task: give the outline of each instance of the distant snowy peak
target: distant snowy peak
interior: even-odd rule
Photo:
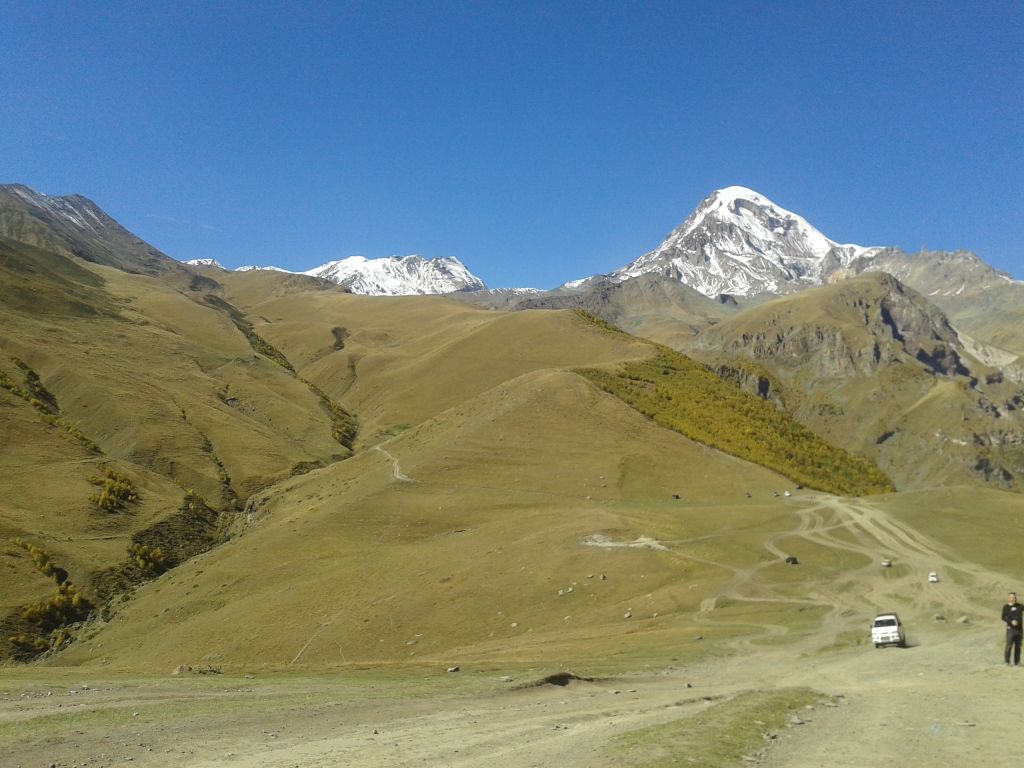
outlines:
[[[88,199],[80,195],[52,196],[41,193],[24,185],[17,184],[5,186],[8,190],[28,203],[70,223],[79,230],[94,233],[114,222],[101,209]]]
[[[758,193],[745,187],[732,186],[715,191],[701,202],[693,213],[655,249],[612,274],[613,279],[626,279],[652,272],[664,274],[684,282],[707,296],[726,294],[748,296],[764,292],[779,293],[822,283],[835,269],[847,266],[855,259],[869,258],[881,249],[835,243],[800,216],[782,208]]]
[[[184,263],[189,266],[212,267],[222,269],[224,269],[223,265],[219,263],[216,259],[210,258],[201,258],[197,259],[186,260]]]
[[[275,266],[242,265],[234,269],[234,271],[239,272],[264,271],[271,271],[292,274],[297,274],[289,270]]]
[[[455,257],[426,259],[417,255],[373,259],[357,256],[329,263],[308,271],[303,274],[327,279],[349,288],[353,293],[367,295],[398,295],[439,294],[486,289],[484,283],[474,275]]]
[[[395,295],[440,294],[471,290],[485,290],[483,282],[473,274],[455,257],[428,259],[412,255],[410,256],[373,259],[357,256],[331,262],[304,272],[298,273],[275,266],[246,265],[235,268],[234,272],[270,271],[289,274],[302,274],[329,280],[347,288],[353,293],[367,295]],[[186,261],[187,265],[225,269],[216,259],[205,258]]]

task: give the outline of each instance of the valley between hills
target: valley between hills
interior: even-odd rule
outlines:
[[[1023,575],[1013,533],[1024,520],[1024,397],[1014,364],[991,352],[1016,343],[991,314],[971,326],[971,343],[936,305],[889,273],[870,271],[782,296],[730,303],[698,295],[657,276],[506,302],[500,295],[362,297],[320,278],[270,271],[236,272],[177,264],[90,208],[66,218],[6,190],[0,198],[0,577],[0,746],[13,764],[270,765],[779,765],[933,765],[989,761],[1012,732],[1017,670],[1002,667],[999,604]],[[908,628],[910,648],[874,650],[867,627],[880,611],[898,611]]]

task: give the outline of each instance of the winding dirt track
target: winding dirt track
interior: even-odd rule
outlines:
[[[365,699],[309,693],[302,704],[303,681],[277,686],[258,707],[238,710],[234,700],[220,712],[168,725],[167,719],[144,717],[152,704],[139,689],[108,688],[91,699],[96,711],[137,709],[144,715],[123,725],[83,729],[61,738],[16,740],[6,748],[11,765],[58,764],[116,765],[131,757],[134,765],[230,767],[341,766],[385,768],[393,766],[500,766],[504,768],[609,766],[617,764],[603,750],[614,735],[686,717],[740,691],[804,685],[839,699],[840,706],[817,707],[744,762],[779,768],[891,766],[939,767],[985,765],[1004,761],[1005,745],[1015,743],[1020,726],[1024,668],[1005,668],[1001,662],[1001,625],[996,614],[1009,577],[954,558],[939,544],[866,502],[821,497],[793,500],[795,525],[763,543],[773,559],[746,569],[710,562],[728,571],[730,579],[718,595],[702,601],[699,620],[716,623],[719,600],[787,603],[825,608],[819,628],[781,646],[770,640],[791,631],[766,619],[755,635],[733,640],[729,657],[635,678],[513,690],[496,679],[484,695],[411,698],[391,694]],[[866,557],[866,564],[852,568],[839,585],[823,585],[816,594],[794,596],[768,586],[758,572],[784,556],[795,540]],[[863,617],[898,602],[899,613],[910,620],[910,648],[876,650],[868,646],[822,653],[846,632],[867,632]],[[48,698],[0,697],[0,725],[58,712],[57,703],[70,704],[67,696]],[[689,558],[686,542],[662,542],[676,557]],[[891,556],[897,566],[882,574],[877,559]],[[942,574],[939,584],[928,584],[923,576],[933,569]],[[272,699],[283,692],[291,694],[279,705]],[[939,604],[946,620],[933,620]]]

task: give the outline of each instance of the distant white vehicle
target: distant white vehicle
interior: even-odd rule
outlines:
[[[892,567],[892,563],[891,559],[886,558],[881,560],[881,567],[886,568]]]
[[[788,490],[784,492],[784,496],[787,497],[791,497],[792,495],[792,493]]]
[[[871,633],[873,642],[876,648],[886,645],[897,645],[901,647],[906,647],[906,640],[904,628],[897,614],[878,614],[873,621]]]
[[[939,580],[938,574],[935,572],[930,572],[928,575],[928,583],[937,583]]]

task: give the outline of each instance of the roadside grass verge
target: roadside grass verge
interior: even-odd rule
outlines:
[[[410,670],[349,670],[342,676],[297,677],[284,675],[260,675],[252,679],[229,675],[191,675],[161,680],[130,678],[105,679],[87,675],[85,670],[57,670],[49,678],[32,669],[32,675],[15,675],[0,681],[0,692],[13,698],[27,692],[31,694],[30,702],[40,698],[48,703],[36,712],[23,712],[11,719],[0,719],[0,747],[65,736],[81,730],[112,731],[147,723],[172,724],[202,717],[214,727],[217,722],[233,718],[251,718],[256,721],[290,712],[314,712],[328,709],[343,701],[359,700],[369,705],[374,702],[428,698],[442,700],[490,693],[504,686],[492,673],[454,677],[443,672],[426,675],[421,668]],[[0,708],[0,715],[6,715],[5,705]],[[88,688],[82,688],[81,681],[88,681]]]
[[[759,754],[770,741],[770,736],[786,726],[791,715],[821,701],[823,695],[807,688],[786,688],[777,690],[745,692],[726,700],[711,704],[697,714],[667,723],[630,732],[613,740],[608,755],[612,764],[626,768],[667,768],[698,765],[704,768],[735,766],[745,757]]]

